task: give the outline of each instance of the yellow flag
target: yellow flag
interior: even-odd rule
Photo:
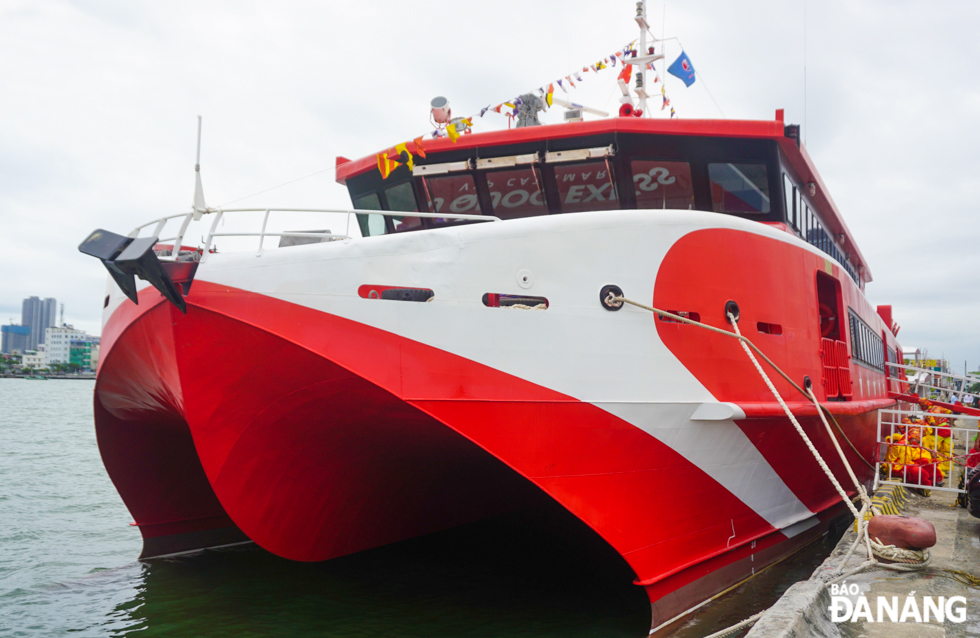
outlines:
[[[407,159],[406,164],[409,170],[413,170],[414,163],[412,154],[408,151],[407,147],[407,143],[402,143],[395,146],[396,155],[400,155],[403,151],[407,155]]]
[[[456,124],[449,124],[446,128],[447,134],[452,143],[456,143],[459,136],[459,134],[456,129]]]

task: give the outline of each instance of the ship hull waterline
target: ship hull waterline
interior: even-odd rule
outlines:
[[[731,404],[717,401],[586,400],[390,329],[229,283],[219,272],[208,282],[205,264],[187,299],[189,311],[184,316],[147,287],[140,292],[140,306],[121,301],[110,307],[95,399],[98,438],[106,468],[144,535],[146,557],[250,540],[279,556],[302,561],[322,561],[553,499],[582,520],[624,557],[651,598],[654,628],[822,535],[841,512],[841,502],[785,418],[733,411],[729,418],[697,419],[699,407]],[[737,297],[748,314],[766,303],[735,267],[713,291],[674,285],[671,269],[682,269],[689,281],[713,263],[687,264],[688,246],[677,240],[658,263],[653,302],[675,310],[723,306],[725,296]],[[733,364],[726,374],[704,373],[704,336],[679,333],[691,327],[661,324],[648,315],[640,320],[717,398],[729,398],[735,385],[758,384],[736,344],[710,344]],[[837,419],[858,449],[871,451],[876,414],[872,409],[841,414]],[[743,251],[756,252],[753,241],[824,269],[824,261],[780,239],[739,231]],[[800,419],[835,472],[845,473],[819,420],[812,414]],[[718,229],[721,237],[696,236],[700,248],[729,246],[732,229]],[[535,321],[533,311],[481,308],[490,313],[525,313],[520,321]],[[849,451],[863,481],[870,481],[870,470]],[[755,389],[740,404],[770,403]],[[354,302],[407,306],[402,302],[359,299]],[[732,479],[740,461],[748,476]]]

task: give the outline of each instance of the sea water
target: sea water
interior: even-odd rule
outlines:
[[[314,565],[287,561],[254,546],[206,552],[179,558],[140,562],[141,537],[102,465],[95,436],[92,409],[93,381],[0,379],[0,636],[163,636],[177,638],[186,636],[457,637],[642,637],[649,631],[649,602],[627,566],[606,544],[564,511],[506,516]],[[763,607],[795,580],[810,574],[772,575],[708,607],[679,630],[686,636],[705,635]],[[820,552],[811,552],[799,565],[819,564]]]

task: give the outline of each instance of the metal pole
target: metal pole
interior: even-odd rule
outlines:
[[[270,214],[270,210],[266,208],[261,231],[259,246],[257,256],[261,255],[263,250],[264,240],[267,224],[268,219]]]
[[[882,413],[879,409],[877,416],[877,422],[876,457],[875,476],[872,493],[877,490],[878,484],[878,478],[880,474],[880,465],[881,445],[882,439],[881,435],[882,417]]]
[[[197,142],[195,170],[199,172],[200,170],[200,156],[201,144],[202,122],[202,116],[197,116],[198,121]]]
[[[202,262],[206,261],[208,256],[216,228],[224,213],[224,210],[219,210],[213,221],[208,233],[207,237],[201,258]]]
[[[186,215],[178,233],[175,239],[172,255],[173,260],[177,261],[184,236],[190,222],[194,215],[192,211]]]
[[[647,17],[646,4],[646,0],[640,0],[638,3],[644,25],[640,25],[640,39],[639,56],[646,56],[648,51],[647,46],[647,27],[645,26]],[[646,74],[647,64],[640,65],[641,82],[644,92],[648,92],[647,76]],[[650,117],[647,113],[647,99],[641,96],[639,108],[643,111],[644,117]]]

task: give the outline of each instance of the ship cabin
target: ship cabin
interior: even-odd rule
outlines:
[[[459,136],[455,144],[445,137],[424,141],[424,159],[410,141],[403,163],[383,179],[375,155],[353,161],[337,157],[337,181],[347,186],[355,209],[406,212],[404,216],[357,214],[362,236],[410,232],[472,222],[464,219],[411,216],[412,212],[493,216],[503,220],[534,216],[621,209],[684,209],[716,212],[758,221],[799,236],[837,261],[862,290],[872,275],[799,138],[799,126],[784,124],[781,110],[773,121],[651,119],[627,117],[520,128]]]

